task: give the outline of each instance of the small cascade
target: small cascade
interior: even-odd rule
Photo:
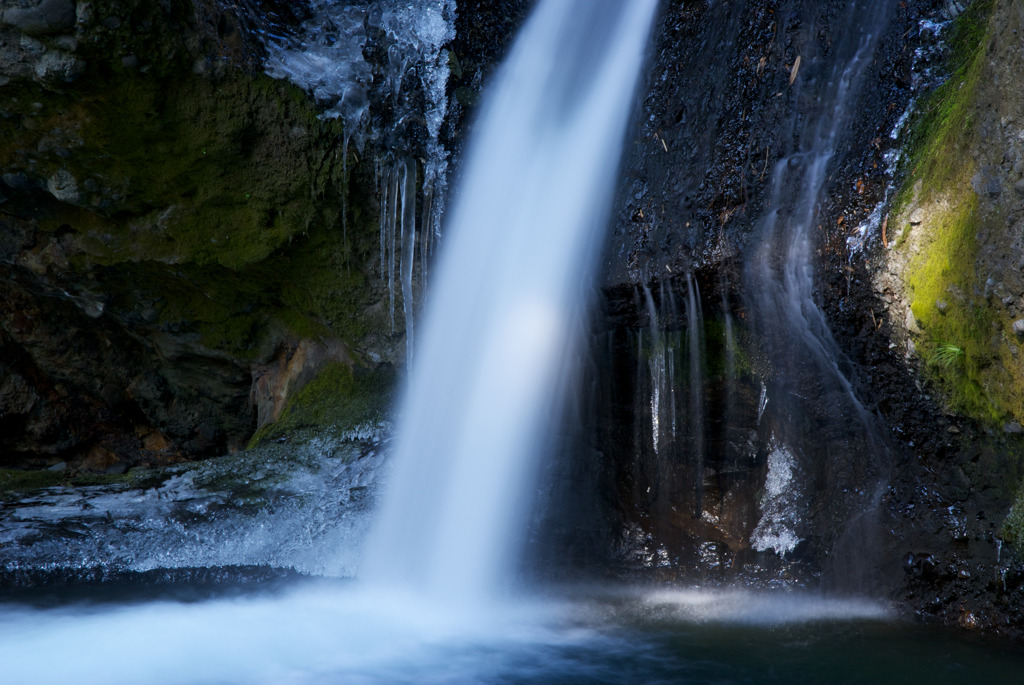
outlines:
[[[790,149],[773,168],[770,209],[762,221],[760,244],[746,268],[747,309],[753,335],[760,341],[768,370],[758,406],[758,423],[770,421],[771,435],[761,521],[750,540],[755,549],[791,552],[799,538],[816,538],[837,567],[847,562],[834,562],[844,530],[836,530],[835,521],[865,520],[860,515],[876,506],[885,467],[885,447],[873,418],[858,400],[848,376],[848,366],[815,299],[815,281],[813,272],[814,230],[821,222],[819,211],[835,158],[841,154],[857,91],[872,61],[874,49],[893,1],[874,0],[866,7],[850,4],[848,17],[837,17],[833,20],[851,28],[823,54],[806,54],[803,59],[820,73],[817,79],[795,80],[796,95],[807,109],[791,121]],[[804,481],[813,482],[817,504],[796,502]],[[847,566],[851,575],[856,564],[852,558]]]
[[[483,102],[463,170],[464,182],[455,196],[417,339],[416,358],[400,409],[393,463],[362,573],[367,582],[464,607],[478,607],[510,581],[533,491],[532,475],[549,438],[551,417],[558,413],[602,238],[594,233],[604,228],[622,144],[657,0],[541,0],[521,32]],[[381,252],[392,260],[393,223],[384,226]],[[397,191],[400,183],[388,171],[389,188]]]

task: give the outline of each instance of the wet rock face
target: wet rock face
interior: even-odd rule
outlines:
[[[818,387],[814,369],[779,369],[751,322],[742,274],[759,239],[758,228],[768,208],[777,161],[799,149],[820,103],[814,99],[827,82],[838,39],[842,4],[789,2],[713,4],[677,2],[665,4],[637,130],[629,148],[606,260],[599,330],[617,346],[611,368],[617,384],[603,393],[598,445],[609,445],[606,455],[614,497],[624,508],[625,530],[641,529],[646,535],[625,544],[637,559],[666,552],[665,568],[683,576],[727,578],[785,573],[791,578],[818,578],[845,525],[835,501],[869,497],[867,482],[878,477],[878,469],[835,447],[850,443],[855,432],[843,388]],[[844,237],[869,211],[884,189],[883,153],[894,144],[881,142],[911,96],[903,79],[912,48],[903,38],[923,9],[904,5],[897,9],[876,53],[881,57],[865,77],[865,94],[854,104],[853,131],[844,131],[830,162],[838,171],[826,185],[817,242],[838,261],[848,259]],[[774,456],[798,450],[797,481],[804,483],[799,505],[805,512],[800,532],[785,531],[763,515],[763,488]],[[656,338],[675,339],[675,396],[650,379],[662,372]],[[815,398],[782,435],[781,405],[803,394]],[[657,417],[671,401],[677,405],[673,441],[651,439],[652,431],[665,431],[667,415]],[[701,339],[697,374],[685,367],[693,339]],[[700,286],[693,305],[687,304],[691,279]]]
[[[114,0],[105,3],[16,0],[4,4],[0,27],[0,276],[8,297],[0,308],[4,368],[0,380],[0,466],[47,466],[58,462],[93,470],[219,454],[244,444],[328,360],[354,367],[386,367],[404,357],[402,330],[389,325],[387,280],[381,276],[374,138],[357,154],[343,145],[347,133],[339,121],[320,117],[322,103],[285,81],[263,74],[268,50],[260,31],[294,39],[315,10],[306,2],[189,0]],[[527,10],[528,3],[461,2],[448,94],[455,106],[441,132],[442,144],[454,149],[461,142],[475,98]],[[389,55],[369,44],[363,53],[378,82],[385,76]],[[410,76],[402,90],[413,105],[424,97]],[[409,118],[408,126],[424,128],[422,118]]]
[[[771,169],[788,143],[778,137],[781,120],[792,113],[795,102],[790,76],[800,76],[797,60],[811,30],[828,30],[817,23],[827,19],[826,2],[809,14],[803,3],[772,1],[729,4],[680,2],[665,3],[637,131],[627,147],[623,184],[616,205],[618,209],[604,272],[607,285],[644,283],[720,262],[744,245],[754,221],[759,218]],[[805,54],[802,78],[815,78]]]
[[[746,335],[740,274],[759,218],[763,216],[771,170],[787,141],[776,139],[779,123],[794,112],[789,80],[797,54],[804,56],[795,79],[818,77],[805,49],[809,40],[827,46],[834,5],[819,2],[817,14],[794,11],[798,3],[730,4],[731,16],[718,17],[703,3],[667,3],[632,155],[626,162],[591,355],[598,368],[587,391],[594,400],[580,458],[603,469],[599,498],[576,504],[576,510],[599,510],[618,537],[576,520],[553,547],[584,550],[618,573],[692,580],[814,583],[850,588],[849,567],[872,582],[864,591],[890,594],[911,615],[965,628],[1019,635],[1022,631],[1018,553],[1000,531],[1020,481],[1020,444],[1011,421],[999,426],[993,435],[943,405],[941,393],[919,376],[913,334],[920,334],[892,274],[877,270],[904,230],[892,220],[867,221],[878,203],[895,193],[886,154],[898,148],[897,125],[910,97],[933,85],[939,69],[933,56],[923,81],[913,70],[918,46],[934,50],[933,26],[919,20],[949,18],[943,3],[900,2],[875,54],[850,131],[836,150],[815,233],[817,297],[844,354],[850,358],[849,379],[857,395],[888,435],[883,442],[890,459],[879,507],[831,543],[844,522],[827,517],[827,504],[817,508],[817,536],[806,537],[786,556],[754,550],[750,538],[763,519],[770,458],[764,427],[771,425],[774,392],[804,392],[796,382],[780,383],[771,362]],[[729,312],[743,351],[740,382],[716,375],[712,353],[706,358],[704,451],[702,460],[684,450],[666,464],[652,452],[652,368],[656,367],[643,285],[658,303],[668,292],[683,303],[687,271],[700,283],[707,342]],[[986,142],[976,150],[987,160],[961,183],[991,219],[980,239],[986,277],[978,279],[975,297],[1008,314],[1000,344],[1018,347],[1016,302],[1011,291],[1018,278],[1015,222],[1018,210],[1014,98],[1003,95],[979,115]],[[821,497],[828,483],[866,476],[843,472],[848,435],[822,429],[837,406],[825,401],[810,407],[805,417],[807,448],[822,464],[802,496]],[[984,88],[997,88],[1020,55],[1002,60],[996,50],[986,58],[995,75]],[[745,145],[761,140],[769,152],[758,166]],[[948,312],[970,293],[963,290],[938,297]],[[996,45],[1004,45],[1015,23],[999,20]],[[866,249],[850,250],[861,226],[868,226]],[[911,233],[920,230],[928,216],[919,211],[908,218]],[[779,20],[774,34],[754,30],[765,17]],[[761,381],[771,388],[767,410],[758,401]],[[727,40],[709,40],[718,26],[730,26]],[[701,83],[705,72],[716,77],[703,88],[687,88],[688,83]],[[685,380],[678,387],[678,402],[689,393]],[[730,411],[734,430],[718,425]],[[687,331],[686,319],[667,325]],[[821,555],[835,544],[842,554]]]
[[[1021,275],[1024,213],[1016,187],[1024,176],[1024,114],[1013,77],[1024,65],[1016,45],[1024,25],[1013,3],[998,2],[980,5],[963,15],[963,22],[946,30],[957,69],[928,103],[931,108],[946,113],[946,119],[923,122],[915,152],[917,163],[904,185],[900,210],[889,217],[899,239],[886,254],[875,277],[876,288],[888,295],[898,335],[914,344],[914,362],[939,386],[956,411],[995,425],[1019,422],[1024,415],[1024,375],[1019,356],[1018,321],[1024,311],[1024,279]],[[961,353],[951,360],[942,354],[955,348]]]

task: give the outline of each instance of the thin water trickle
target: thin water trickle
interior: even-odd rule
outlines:
[[[885,445],[875,421],[857,397],[848,373],[848,365],[815,298],[816,281],[814,275],[815,237],[822,219],[820,214],[831,171],[850,127],[857,92],[872,62],[877,40],[893,0],[873,0],[864,9],[852,3],[847,7],[850,30],[829,47],[829,54],[805,56],[806,62],[827,70],[827,77],[804,85],[798,78],[793,87],[809,110],[793,118],[789,149],[772,169],[771,209],[761,222],[759,243],[746,268],[747,302],[751,326],[771,365],[770,388],[763,386],[757,414],[759,424],[765,414],[769,389],[773,400],[772,420],[776,454],[784,454],[799,469],[783,469],[781,461],[768,470],[768,479],[786,474],[798,490],[800,477],[813,480],[823,501],[818,512],[801,510],[802,498],[766,498],[762,508],[763,521],[788,520],[787,533],[780,537],[758,529],[752,543],[781,552],[791,550],[794,539],[815,534],[814,516],[850,521],[876,505],[886,467]],[[841,539],[845,532],[816,532]],[[807,427],[809,416],[814,416],[813,429]]]
[[[651,439],[654,455],[658,455],[659,451],[661,431],[661,417],[662,413],[661,400],[666,383],[665,372],[665,344],[659,328],[657,309],[650,289],[645,285],[643,289],[648,314],[651,339],[651,350],[648,365],[650,372],[651,390],[650,395]]]
[[[538,455],[543,451],[550,417],[557,411],[565,369],[583,313],[628,119],[656,1],[550,0],[537,5],[486,95],[446,226],[445,239],[430,286],[411,375],[400,410],[394,462],[362,574],[366,582],[405,587],[430,595],[476,602],[507,582],[532,488],[530,478]]]
[[[694,515],[700,517],[703,510],[704,486],[703,482],[704,470],[705,437],[704,430],[704,388],[703,365],[705,357],[704,340],[704,323],[698,286],[692,274],[687,273],[687,335],[686,339],[689,364],[689,376],[690,398],[688,410],[691,430],[689,447],[694,455]]]

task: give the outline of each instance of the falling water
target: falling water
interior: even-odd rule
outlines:
[[[651,290],[645,285],[643,289],[648,314],[651,337],[651,351],[648,363],[651,383],[650,403],[651,425],[651,439],[655,456],[659,453],[661,430],[662,398],[667,386],[675,387],[666,380],[666,344],[659,328],[658,313]]]
[[[705,356],[703,330],[703,314],[700,303],[698,286],[691,273],[687,273],[687,353],[689,365],[689,419],[692,451],[694,456],[694,515],[699,517],[703,509],[703,485],[705,440],[704,431],[704,388],[702,367]]]
[[[845,360],[815,299],[813,270],[814,230],[822,222],[819,213],[830,172],[850,123],[855,94],[873,59],[874,49],[893,1],[873,0],[848,4],[849,16],[833,18],[851,28],[824,54],[803,57],[821,75],[794,78],[795,97],[805,108],[804,116],[794,118],[790,149],[774,167],[771,209],[762,222],[760,246],[747,268],[748,311],[771,361],[773,387],[763,389],[758,412],[764,414],[769,393],[776,408],[766,497],[762,504],[762,522],[752,541],[755,547],[788,551],[794,547],[796,534],[808,535],[808,524],[796,509],[801,498],[785,494],[799,489],[798,477],[814,478],[829,500],[816,515],[847,520],[872,506],[884,453],[871,417],[856,396],[845,369]],[[816,443],[828,451],[817,460],[803,452]],[[814,435],[807,434],[806,418],[814,415]],[[783,534],[775,522],[786,521]]]
[[[446,239],[432,281],[412,373],[401,409],[393,469],[362,574],[370,582],[405,587],[422,595],[476,602],[504,584],[531,490],[530,475],[559,399],[565,367],[583,308],[614,184],[618,158],[657,0],[545,0],[535,9],[498,74],[482,108],[446,229]]]

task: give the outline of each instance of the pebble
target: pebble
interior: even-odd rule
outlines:
[[[73,175],[66,170],[62,169],[53,174],[47,181],[46,188],[58,200],[74,204],[80,201],[80,193],[77,181]]]

